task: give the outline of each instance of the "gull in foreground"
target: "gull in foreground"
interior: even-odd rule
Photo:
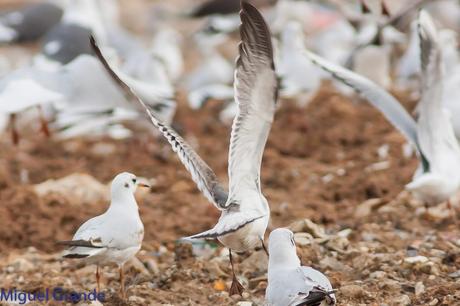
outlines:
[[[69,247],[63,254],[63,258],[69,258],[84,259],[88,264],[97,264],[96,275],[98,293],[100,290],[100,281],[99,266],[109,263],[116,263],[119,268],[121,286],[120,291],[123,298],[125,298],[126,294],[124,286],[124,280],[123,265],[134,256],[140,250],[144,234],[144,227],[139,215],[138,206],[134,196],[134,192],[138,186],[145,187],[149,187],[148,185],[139,181],[135,175],[125,172],[117,175],[114,179],[111,186],[111,202],[109,207],[106,212],[85,222],[77,231],[71,241],[62,241],[57,243]]]
[[[266,301],[269,306],[298,306],[302,305],[306,306],[335,305],[336,299],[330,282],[324,274],[310,267],[302,266],[296,252],[296,248],[294,240],[294,235],[290,230],[283,228],[278,228],[271,232],[269,238],[268,285],[266,291]]]
[[[422,94],[418,109],[419,118],[417,122],[413,119],[397,100],[382,88],[371,81],[351,71],[335,65],[308,51],[304,53],[316,64],[333,75],[337,79],[353,88],[362,95],[375,107],[380,110],[395,127],[399,129],[410,142],[416,146],[421,163],[411,183],[406,186],[416,197],[428,204],[436,204],[448,200],[460,188],[460,146],[455,137],[451,121],[442,107],[443,87],[442,82],[443,78],[441,60],[441,51],[438,42],[436,29],[430,17],[426,12],[422,11],[419,16],[419,34],[421,45]]]
[[[235,80],[235,100],[238,105],[238,113],[234,120],[231,134],[229,154],[229,194],[224,190],[213,171],[199,156],[184,139],[171,128],[159,121],[142,100],[137,99],[145,108],[152,122],[169,142],[183,164],[190,173],[199,190],[221,211],[221,216],[217,224],[213,228],[202,233],[191,236],[190,239],[217,239],[230,249],[229,254],[233,277],[230,294],[242,294],[243,288],[237,279],[233,268],[232,251],[243,252],[262,245],[270,214],[268,203],[261,191],[260,180],[260,168],[264,149],[274,117],[277,95],[277,83],[273,60],[273,51],[269,29],[259,11],[246,1],[242,1],[240,15],[242,23],[240,31],[242,41],[239,46],[239,56],[236,63]],[[135,96],[129,87],[112,71],[92,39],[93,45],[102,62],[117,83],[124,88],[127,95]]]

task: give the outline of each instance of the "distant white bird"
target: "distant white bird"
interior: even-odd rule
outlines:
[[[442,107],[443,92],[442,75],[441,50],[438,43],[436,30],[430,16],[422,10],[419,17],[419,30],[421,42],[422,84],[422,96],[419,106],[419,118],[417,123],[413,119],[395,98],[373,82],[355,73],[331,63],[310,52],[306,52],[307,56],[315,63],[333,75],[337,79],[350,86],[365,97],[373,105],[383,113],[392,124],[398,128],[417,149],[421,160],[420,166],[414,177],[413,181],[407,185],[407,189],[411,190],[415,196],[421,199],[428,204],[436,204],[448,200],[460,188],[460,146],[455,137],[450,119]]]
[[[322,273],[310,267],[302,266],[296,252],[296,247],[294,239],[294,235],[290,230],[283,228],[278,228],[271,232],[269,238],[268,284],[265,297],[268,306],[297,306],[302,305],[306,306],[335,305],[336,301],[335,295],[331,284],[327,277]]]
[[[17,79],[7,83],[0,92],[0,114],[8,115],[11,127],[12,139],[14,144],[19,143],[19,134],[16,128],[16,118],[18,114],[30,108],[37,107],[39,118],[40,118],[42,131],[48,136],[50,135],[48,126],[42,112],[42,106],[45,106],[49,104],[62,102],[64,100],[64,96],[56,92],[49,90],[30,79],[25,78],[23,79]]]
[[[152,42],[152,46],[150,52],[152,57],[157,60],[157,65],[163,65],[166,71],[168,77],[171,82],[176,82],[182,75],[184,67],[183,58],[181,47],[182,41],[183,39],[180,33],[174,29],[169,27],[163,26],[156,32]]]
[[[285,25],[281,35],[279,61],[277,67],[277,71],[281,79],[281,96],[290,97],[298,95],[302,93],[314,93],[320,86],[322,78],[325,74],[307,59],[303,54],[303,50],[305,49],[304,34],[301,24],[297,22],[291,21]]]
[[[97,264],[96,276],[98,293],[100,290],[100,282],[99,266],[111,263],[117,264],[119,268],[121,286],[120,287],[121,294],[125,298],[124,278],[123,265],[134,256],[140,250],[144,234],[144,227],[140,218],[138,206],[135,199],[134,194],[138,186],[145,187],[149,187],[147,184],[140,182],[135,175],[125,172],[117,175],[114,179],[111,186],[111,202],[109,207],[106,212],[85,222],[80,227],[75,234],[72,240],[58,242],[58,244],[70,247],[63,254],[64,258],[84,259],[87,264]]]
[[[217,224],[211,229],[199,234],[189,237],[189,239],[209,238],[216,238],[230,249],[230,262],[232,267],[233,279],[229,294],[242,294],[243,287],[238,281],[233,269],[232,251],[243,252],[262,245],[270,214],[268,203],[261,191],[260,180],[260,170],[263,152],[274,117],[277,94],[277,81],[274,68],[273,57],[273,51],[269,29],[259,11],[246,1],[242,1],[242,9],[240,14],[242,23],[240,29],[241,37],[235,75],[235,100],[238,105],[238,113],[234,120],[231,136],[229,154],[229,194],[223,189],[215,174],[211,169],[187,143],[184,139],[171,128],[156,118],[142,100],[138,100],[145,108],[152,122],[166,138],[186,168],[191,174],[200,191],[221,211],[221,216]],[[133,92],[110,68],[100,52],[96,51],[110,74],[125,90],[128,96],[135,96]]]

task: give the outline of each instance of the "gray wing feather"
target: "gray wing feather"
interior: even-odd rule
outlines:
[[[424,168],[428,167],[428,163],[420,148],[417,132],[417,123],[394,97],[385,90],[370,80],[347,69],[334,64],[309,51],[305,50],[305,55],[315,64],[332,75],[336,79],[344,83],[352,88],[364,97],[388,119],[411,143],[415,145],[421,158]]]
[[[228,204],[234,201],[238,202],[237,198],[242,190],[260,190],[260,168],[264,149],[274,116],[278,90],[278,86],[274,68],[273,51],[270,32],[261,14],[249,3],[242,1],[242,9],[240,13],[242,24],[240,28],[241,42],[239,46],[239,56],[236,63],[235,80],[234,84],[235,92],[235,100],[238,105],[238,113],[234,120],[232,128],[229,152],[229,193]]]
[[[144,108],[152,123],[162,134],[170,144],[174,152],[176,152],[180,160],[191,175],[198,188],[206,197],[213,204],[219,209],[226,209],[225,204],[227,200],[227,193],[220,184],[215,174],[212,170],[182,137],[170,127],[159,120],[150,109],[116,74],[111,68],[103,56],[93,37],[91,37],[91,44],[97,56],[115,82],[122,88],[126,96],[130,99],[137,100]]]

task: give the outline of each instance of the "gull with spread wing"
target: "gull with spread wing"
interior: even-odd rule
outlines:
[[[242,23],[240,28],[241,40],[235,74],[235,100],[238,105],[238,112],[233,123],[229,152],[229,192],[227,193],[218,181],[216,175],[183,138],[170,127],[159,121],[142,100],[137,99],[145,108],[152,122],[169,142],[183,164],[190,173],[199,190],[221,211],[221,216],[214,228],[188,238],[194,239],[202,238],[207,239],[216,238],[230,249],[229,254],[233,275],[233,279],[229,294],[241,294],[243,290],[234,273],[232,257],[232,251],[243,252],[262,245],[270,214],[268,202],[261,191],[260,180],[260,168],[264,149],[274,117],[278,88],[273,59],[273,51],[269,29],[259,11],[246,1],[242,1],[240,15]],[[133,98],[136,97],[129,87],[113,72],[98,49],[94,39],[92,39],[93,47],[107,70],[118,84],[125,89],[126,94]]]
[[[124,263],[131,259],[140,250],[144,234],[144,227],[139,215],[139,209],[134,194],[138,186],[145,187],[150,187],[144,183],[131,173],[124,172],[117,175],[114,179],[111,186],[111,202],[109,207],[106,212],[87,221],[78,229],[71,241],[60,241],[58,244],[70,247],[63,253],[64,258],[84,259],[88,263],[97,265],[96,273],[97,287],[98,292],[100,292],[100,280],[99,265],[110,263],[116,263],[119,267],[121,285],[120,290],[122,297],[126,298],[126,292],[124,286],[124,280],[123,267]]]
[[[405,187],[427,204],[437,204],[444,201],[448,201],[458,190],[460,186],[460,146],[455,137],[451,121],[448,115],[442,107],[443,89],[443,74],[441,62],[441,55],[442,51],[438,42],[437,31],[428,13],[421,11],[419,16],[418,23],[421,52],[422,94],[418,109],[418,118],[417,123],[393,96],[371,81],[351,71],[333,64],[308,51],[304,53],[316,64],[331,74],[337,79],[353,88],[364,97],[375,107],[382,112],[391,123],[402,132],[410,142],[416,146],[421,162],[420,166],[414,176],[413,181]]]
[[[269,306],[304,306],[335,305],[336,299],[331,283],[325,275],[319,271],[309,267],[302,266],[296,251],[296,247],[293,232],[285,228],[278,228],[271,232],[269,238],[269,253],[268,278],[268,285],[266,291],[266,301]]]

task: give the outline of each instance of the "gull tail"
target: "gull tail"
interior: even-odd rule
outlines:
[[[220,218],[218,223],[211,229],[198,234],[194,235],[184,238],[185,240],[192,239],[212,239],[226,235],[236,231],[253,222],[266,216],[264,215],[260,216],[248,216],[245,214],[237,212],[229,215],[225,215],[224,217]]]
[[[293,306],[320,306],[323,301],[326,301],[327,305],[335,305],[335,302],[336,303],[334,294],[335,290],[329,291],[325,291],[324,289],[320,288],[314,288],[313,290],[309,292],[308,296],[305,296],[291,304]]]
[[[65,250],[62,256],[65,258],[76,259],[80,259],[90,257],[98,254],[105,250],[106,247],[95,244],[91,241],[81,240],[73,240],[69,241],[60,241],[56,243],[57,245],[68,246],[70,249]]]

